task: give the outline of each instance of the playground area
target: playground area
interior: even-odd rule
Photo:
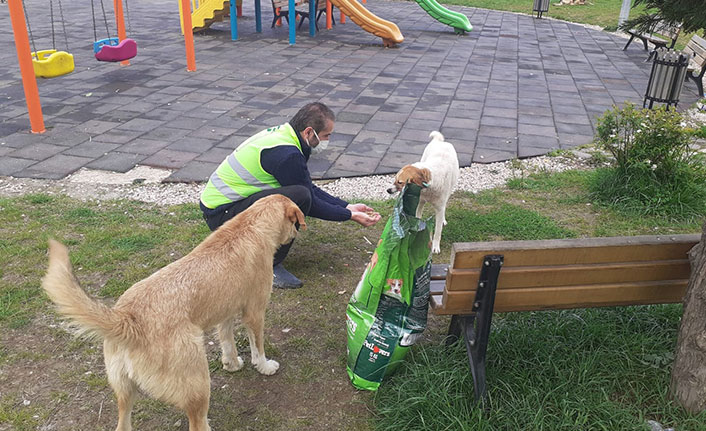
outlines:
[[[167,181],[203,181],[236,145],[257,131],[284,122],[305,103],[320,99],[338,114],[330,149],[309,161],[313,178],[332,178],[396,172],[400,166],[418,160],[432,130],[439,130],[456,146],[461,166],[534,156],[591,142],[597,117],[612,105],[630,101],[641,105],[650,70],[647,55],[637,43],[623,52],[624,38],[579,25],[518,14],[463,7],[449,7],[467,16],[474,30],[461,36],[429,15],[416,3],[369,0],[364,7],[379,17],[396,23],[405,39],[393,48],[384,48],[381,39],[348,20],[342,24],[335,10],[336,26],[326,31],[324,15],[319,22],[321,31],[311,38],[306,25],[297,31],[296,44],[290,46],[288,24],[270,29],[271,4],[262,2],[262,33],[256,32],[253,3],[246,0],[238,24],[238,41],[232,41],[228,18],[195,35],[196,72],[187,72],[177,4],[173,1],[131,0],[126,8],[127,35],[138,42],[138,53],[129,66],[95,61],[91,44],[97,37],[115,36],[115,23],[111,20],[112,4],[108,3],[108,33],[96,0],[96,20],[92,16],[90,4],[63,3],[65,34],[54,10],[55,44],[74,55],[75,71],[65,76],[37,80],[47,132],[31,134],[8,14],[0,13],[0,60],[10,66],[0,71],[0,175],[33,178],[60,179],[83,167],[125,173],[137,164],[173,170]],[[37,50],[48,48],[52,43],[51,21],[45,4],[35,0],[25,2]],[[698,99],[694,83],[684,83],[680,106],[687,107]]]

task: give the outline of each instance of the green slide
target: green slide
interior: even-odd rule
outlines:
[[[473,27],[466,16],[458,12],[452,11],[439,4],[436,0],[416,0],[419,5],[432,17],[442,23],[451,26],[457,34],[463,34],[464,32],[471,31]]]

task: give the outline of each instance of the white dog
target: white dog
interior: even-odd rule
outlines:
[[[459,172],[459,165],[457,155],[453,145],[445,141],[443,135],[437,131],[430,132],[431,142],[426,146],[420,162],[402,167],[395,176],[394,186],[387,191],[392,194],[402,190],[406,184],[412,182],[422,187],[419,204],[417,210],[416,217],[420,218],[425,203],[429,202],[434,207],[436,222],[432,244],[432,253],[440,253],[440,242],[443,225],[447,224],[445,217],[446,206],[449,198],[453,192],[458,180]]]

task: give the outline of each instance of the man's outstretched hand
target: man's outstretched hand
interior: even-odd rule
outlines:
[[[351,211],[351,219],[356,222],[363,226],[367,227],[371,226],[375,224],[381,219],[381,215],[372,208],[366,205],[361,203],[355,204],[350,204],[345,207]]]

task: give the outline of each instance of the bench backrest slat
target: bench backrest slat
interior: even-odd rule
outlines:
[[[702,68],[706,63],[706,40],[694,34],[690,40],[687,44],[684,50],[687,54],[694,54],[693,60]]]
[[[611,284],[594,284],[579,286],[556,286],[548,288],[520,289],[503,289],[496,292],[494,312],[533,311],[560,309],[601,307],[612,306],[660,304],[681,302],[689,280],[673,280],[658,282],[642,282]],[[436,310],[437,314],[468,314],[472,308],[476,290],[457,292],[444,292],[443,304],[449,304],[441,310]]]
[[[289,0],[272,0],[273,8],[279,8],[283,10],[288,10],[289,6]],[[299,6],[304,5],[308,6],[309,0],[295,0],[295,6],[299,11]],[[326,0],[320,0],[318,3],[318,9],[325,9],[326,5]]]
[[[500,275],[499,290],[508,289],[580,285],[602,283],[614,283],[681,279],[689,277],[690,269],[689,262],[686,258],[679,260],[648,261],[642,262],[627,262],[611,264],[564,265],[550,266],[503,267]],[[462,286],[470,285],[477,286],[480,270],[452,270],[451,270],[446,281],[450,281],[448,291],[468,290]]]
[[[656,26],[654,33],[669,39],[672,40],[677,39],[679,34],[681,30],[681,26],[677,26],[666,24],[661,24]]]
[[[436,305],[435,312],[442,314],[465,314],[471,311],[483,257],[490,254],[503,254],[504,260],[498,281],[495,303],[495,312],[644,304],[681,302],[690,274],[687,252],[700,241],[700,235],[672,235],[533,241],[508,241],[454,244],[451,267],[449,268],[442,297],[435,297],[442,303]]]
[[[661,237],[649,236],[594,238],[559,240],[517,241],[505,241],[474,243],[455,243],[452,252],[453,269],[479,269],[484,255],[490,254],[503,254],[505,258],[503,269],[514,266],[590,264],[594,263],[609,263],[625,261],[648,261],[672,259],[676,256],[682,257],[690,248],[693,239],[699,235],[674,235]]]

